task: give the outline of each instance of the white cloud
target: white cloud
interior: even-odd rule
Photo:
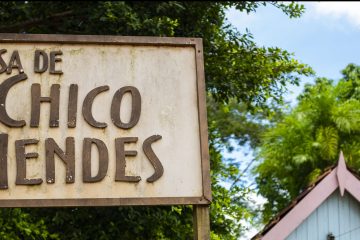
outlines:
[[[230,23],[238,28],[238,30],[242,31],[248,26],[254,24],[254,21],[255,23],[257,19],[255,14],[254,13],[250,13],[248,14],[245,12],[241,12],[233,7],[227,11],[226,16],[228,19]]]
[[[354,25],[359,28],[360,28],[360,2],[313,2],[308,5],[312,6],[314,11],[313,14],[315,14],[319,17],[323,16],[327,16],[335,19],[336,20],[343,18],[347,20],[349,23]]]

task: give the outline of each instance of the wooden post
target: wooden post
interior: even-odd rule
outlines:
[[[193,214],[194,236],[194,240],[210,240],[210,227],[209,206],[207,205],[193,205]]]

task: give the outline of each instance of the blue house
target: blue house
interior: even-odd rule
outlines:
[[[346,167],[342,152],[337,166],[331,168],[327,171],[311,186],[292,202],[290,206],[283,211],[274,219],[260,232],[251,239],[256,240],[360,240],[360,178]]]

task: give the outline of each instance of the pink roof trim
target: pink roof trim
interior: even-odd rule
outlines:
[[[337,176],[340,192],[342,197],[344,195],[345,187],[346,186],[347,172],[346,164],[343,155],[342,151],[340,154],[339,162],[338,160],[337,172]]]
[[[318,184],[292,209],[275,225],[260,239],[265,240],[283,240],[288,236],[317,208],[339,187],[340,192],[342,197],[346,189],[355,199],[360,202],[360,182],[346,167],[346,165],[342,151],[339,158],[338,166],[335,168]]]

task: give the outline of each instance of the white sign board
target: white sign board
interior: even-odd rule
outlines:
[[[202,43],[201,39],[179,38],[92,36],[0,34],[0,206],[87,206],[112,205],[205,204],[211,201],[210,186]]]

